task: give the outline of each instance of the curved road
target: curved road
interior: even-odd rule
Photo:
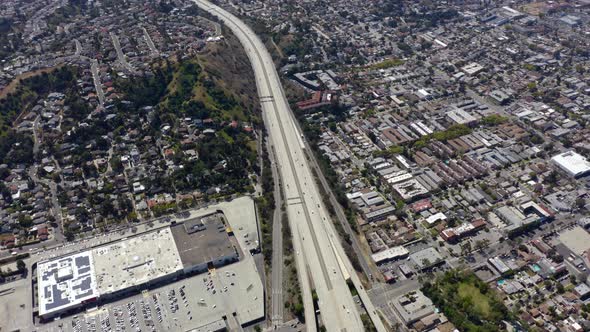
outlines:
[[[311,292],[312,288],[316,291],[323,324],[328,331],[352,332],[364,330],[360,316],[345,279],[350,276],[355,285],[364,304],[378,331],[386,331],[342,248],[326,209],[323,205],[319,190],[314,180],[305,151],[303,136],[294,121],[278,75],[271,57],[264,45],[252,30],[235,16],[205,0],[192,0],[202,9],[219,18],[238,37],[250,60],[255,75],[258,92],[270,140],[276,152],[276,158],[283,186],[285,201],[296,254],[296,263],[302,290],[307,330],[316,331],[315,316]]]

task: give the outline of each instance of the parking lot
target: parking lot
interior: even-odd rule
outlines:
[[[207,273],[184,279],[162,287],[142,292],[122,300],[107,304],[80,314],[42,325],[37,331],[107,332],[132,331],[138,332],[161,331],[184,331],[198,328],[208,324],[227,326],[230,330],[245,321],[249,321],[264,317],[263,292],[262,285],[252,256],[247,256],[244,260]]]
[[[99,309],[48,324],[42,327],[39,331],[105,332],[118,331],[176,331],[181,328],[179,320],[193,320],[186,296],[186,284],[176,287],[170,287],[160,291],[146,292],[129,299],[111,304]]]

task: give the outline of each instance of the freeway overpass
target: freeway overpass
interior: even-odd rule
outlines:
[[[328,331],[352,332],[364,330],[359,313],[346,283],[346,277],[350,276],[358,291],[359,295],[378,331],[386,331],[381,321],[342,247],[334,227],[320,196],[320,192],[314,180],[306,153],[302,134],[296,124],[271,57],[262,42],[250,28],[235,16],[205,0],[192,0],[202,9],[219,18],[239,39],[249,58],[254,72],[261,105],[270,140],[276,154],[276,158],[282,183],[289,222],[292,233],[298,271],[305,311],[306,324],[308,331],[316,330],[315,317],[311,291],[313,287],[316,291],[323,324]]]

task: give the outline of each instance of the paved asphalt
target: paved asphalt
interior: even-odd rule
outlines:
[[[360,245],[357,236],[348,222],[346,215],[342,207],[338,201],[322,172],[320,167],[315,159],[316,158],[311,158],[311,166],[315,169],[321,184],[325,191],[327,192],[330,202],[334,208],[336,216],[346,233],[350,238],[352,247],[357,256],[362,269],[367,279],[371,284],[373,273],[371,267],[371,263],[369,262]],[[305,142],[306,148],[311,152],[308,154],[312,155],[311,148],[307,142]]]
[[[118,36],[111,32],[110,35],[117,54],[117,57],[119,62],[123,67],[131,72],[134,72],[134,68],[128,63],[122,50]]]
[[[142,27],[143,32],[144,34],[144,38],[153,55],[159,55],[159,53],[152,40],[148,32],[145,28],[146,27]]]
[[[364,329],[359,313],[346,283],[346,277],[350,276],[357,287],[369,313],[380,332],[385,330],[378,316],[343,250],[328,214],[323,204],[308,161],[302,136],[294,121],[279,78],[269,53],[255,33],[237,18],[224,10],[204,0],[194,0],[198,6],[221,19],[239,39],[249,57],[255,74],[258,91],[270,139],[276,153],[276,159],[279,169],[293,240],[299,277],[301,281],[307,331],[314,331],[317,327],[313,322],[315,314],[311,297],[311,282],[318,296],[318,303],[324,325],[328,331],[360,331]]]
[[[100,79],[98,62],[96,59],[92,59],[91,64],[91,70],[96,90],[100,105],[104,105],[105,98],[104,91],[101,84]]]

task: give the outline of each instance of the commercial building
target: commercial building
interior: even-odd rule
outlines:
[[[590,174],[590,163],[586,158],[579,154],[573,151],[567,151],[569,152],[562,153],[551,158],[551,161],[562,170],[569,175],[576,178],[582,177]]]
[[[500,207],[495,210],[495,214],[506,224],[504,231],[510,236],[514,236],[531,229],[542,223],[554,219],[554,214],[549,209],[534,202],[530,201],[517,206],[508,206],[508,205]]]
[[[213,215],[191,220],[171,227],[172,234],[184,269],[184,273],[197,273],[204,272],[210,267],[220,267],[238,260],[239,256],[236,248],[237,244],[233,244],[228,234],[230,230],[220,220],[221,214],[213,214]]]
[[[586,252],[590,250],[590,235],[584,228],[577,226],[570,229],[566,230],[559,234],[559,241],[569,250],[576,255],[581,256],[585,255]]]
[[[427,316],[431,315],[435,312],[435,308],[431,300],[420,291],[417,290],[410,293],[399,296],[392,301],[392,306],[401,318],[404,324],[408,326]]]
[[[428,190],[419,182],[414,178],[413,178],[403,182],[392,184],[391,186],[400,197],[405,201],[410,201],[423,196],[427,194]]]
[[[493,91],[489,93],[490,98],[496,103],[500,105],[505,105],[506,103],[510,101],[511,97],[505,92],[501,90],[493,90]]]
[[[142,286],[179,275],[183,268],[177,248],[169,227],[159,230],[146,233],[107,245],[91,249],[90,254],[93,259],[99,297],[111,297],[121,293],[132,291]]]
[[[481,229],[487,225],[483,219],[477,219],[470,223],[466,223],[456,227],[452,228],[448,228],[444,230],[440,233],[441,237],[446,241],[452,243],[456,242],[464,237],[474,233]]]
[[[558,20],[562,23],[570,27],[575,27],[581,24],[581,18],[573,15],[567,15],[562,17]]]
[[[366,223],[370,223],[386,219],[386,218],[395,213],[396,208],[390,204],[381,194],[375,191],[369,191],[365,192],[355,192],[347,195],[347,198],[353,203],[356,208],[359,208]]]
[[[38,263],[37,272],[37,280],[39,316],[45,320],[78,309],[89,302],[112,299],[166,282],[175,280],[182,274],[205,272],[208,268],[220,267],[239,260],[238,241],[230,236],[231,228],[226,228],[220,212],[190,219],[184,222],[151,231],[78,253]]]
[[[400,272],[407,278],[411,277],[414,273],[414,269],[413,271],[409,266],[405,264],[401,264],[399,267]]]
[[[447,116],[453,124],[473,125],[477,122],[477,118],[462,109],[457,108],[452,110],[451,110],[446,113]]]
[[[367,211],[363,213],[365,220],[369,223],[378,221],[382,220],[395,213],[396,209],[395,206],[389,205],[382,208],[371,211]]]
[[[410,253],[405,247],[401,246],[396,246],[398,247],[393,247],[380,252],[376,253],[371,256],[377,265],[378,264],[384,263],[392,260],[404,258]]]
[[[419,271],[425,270],[437,265],[444,263],[443,258],[437,250],[431,247],[430,248],[426,248],[410,255],[411,260]]]
[[[49,316],[79,307],[89,302],[95,301],[99,295],[96,276],[94,272],[92,252],[86,251],[38,264],[37,269],[38,278],[37,283],[39,315],[43,317]]]

